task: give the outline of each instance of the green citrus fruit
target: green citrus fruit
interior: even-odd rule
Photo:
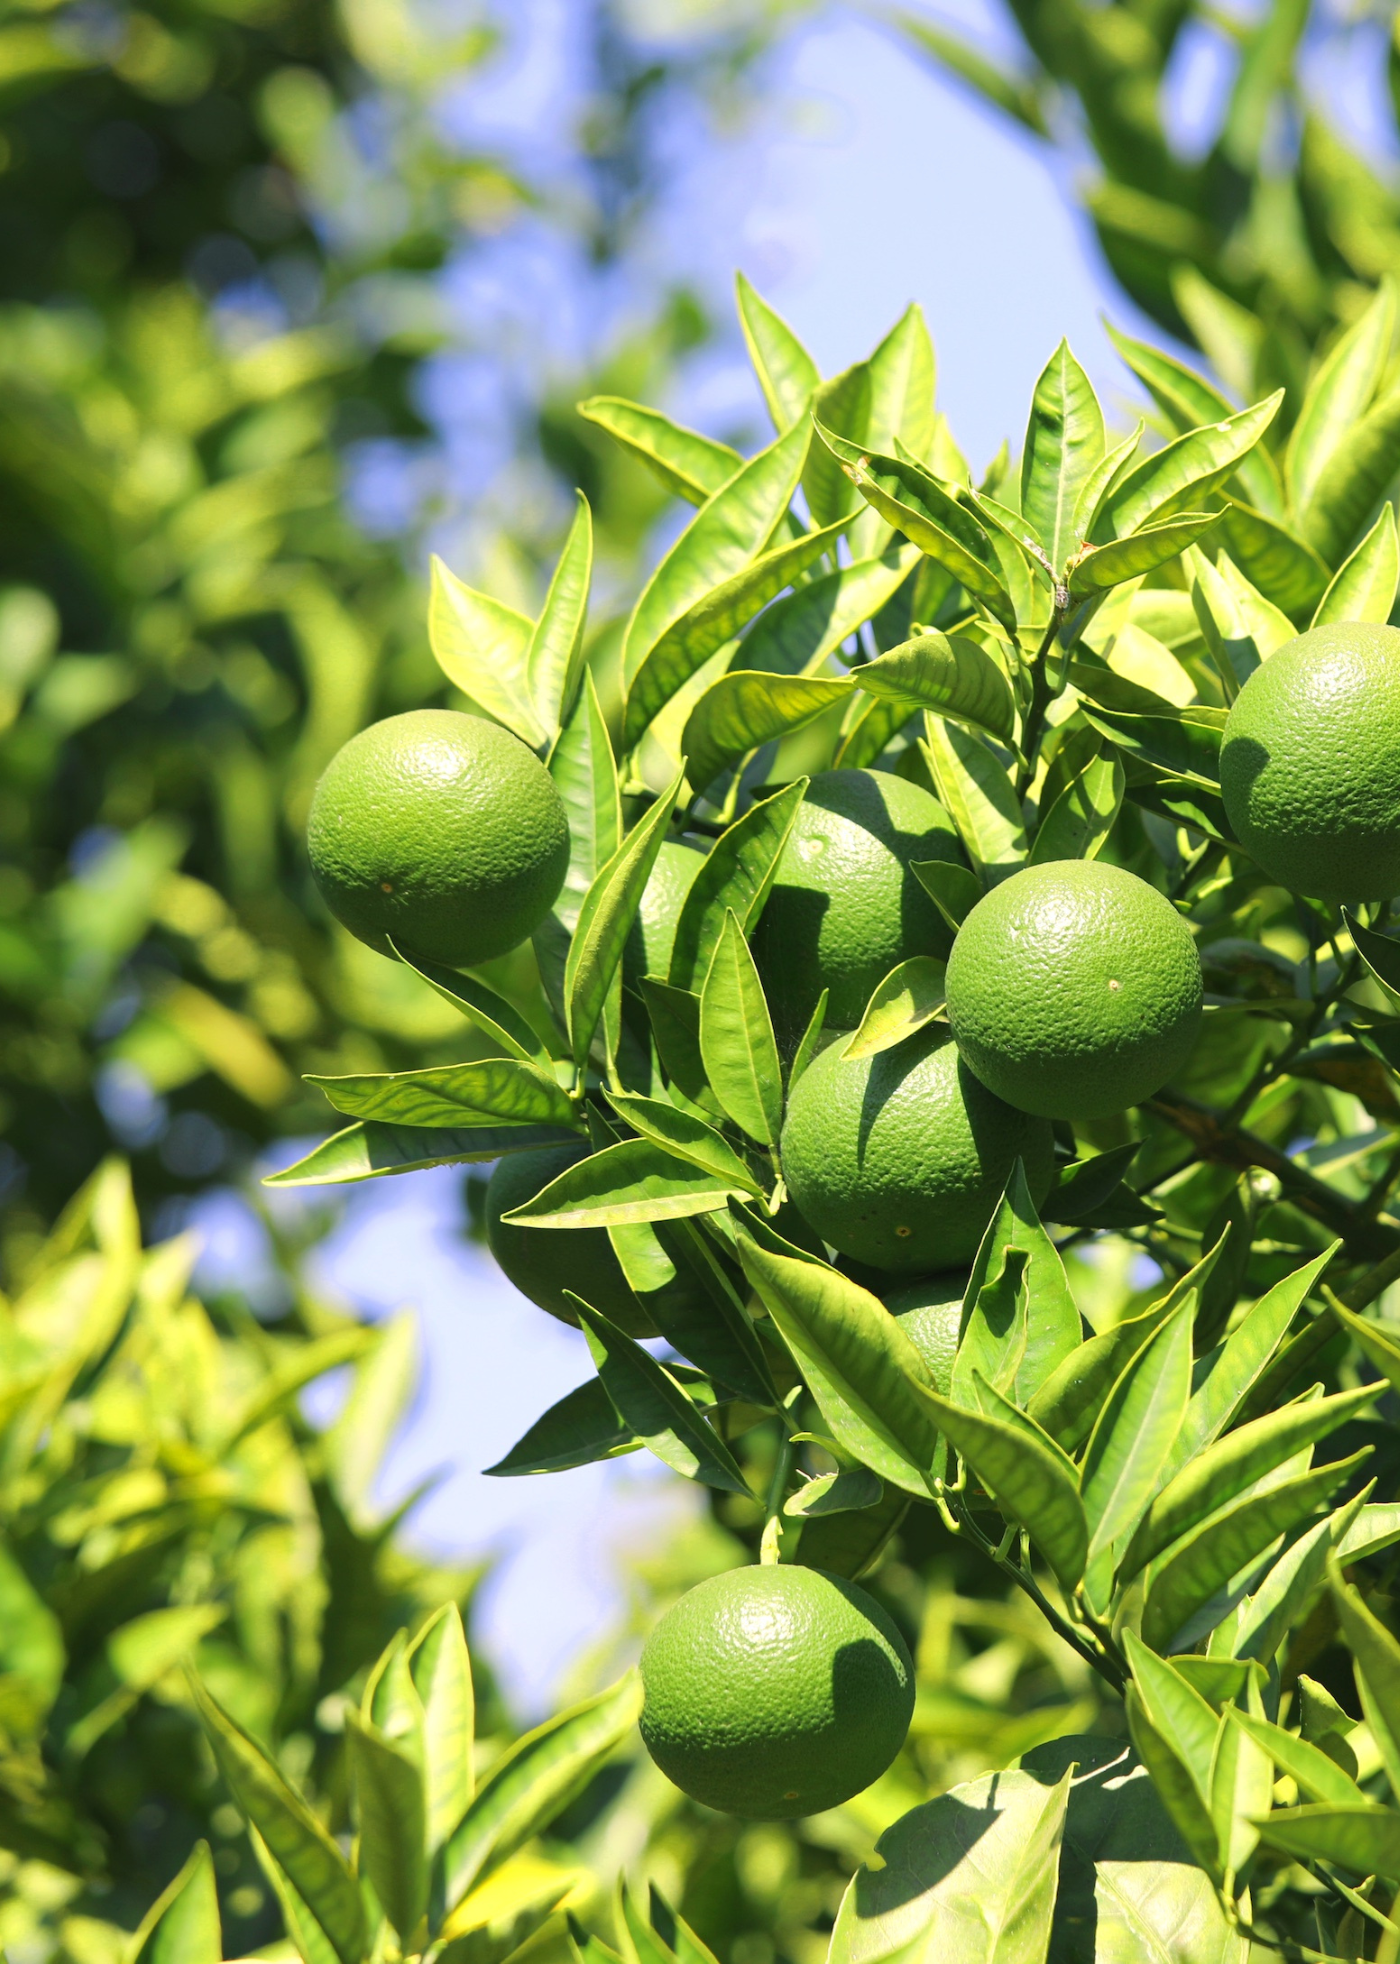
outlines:
[[[970,1275],[966,1268],[922,1278],[885,1293],[883,1302],[921,1356],[941,1394],[948,1394],[959,1336],[964,1297]]]
[[[662,845],[639,906],[624,950],[623,965],[624,980],[633,987],[641,975],[667,979],[678,920],[685,900],[706,857],[702,848],[685,840],[666,840]]]
[[[627,1282],[605,1229],[543,1229],[505,1222],[501,1216],[526,1203],[563,1172],[589,1154],[583,1142],[512,1153],[498,1161],[488,1183],[485,1202],[487,1239],[492,1253],[507,1278],[527,1299],[562,1321],[576,1325],[578,1315],[563,1293],[568,1289],[632,1336],[655,1336],[655,1327]]]
[[[906,1737],[914,1700],[914,1672],[907,1647],[889,1616],[864,1590],[841,1578],[795,1564],[740,1568],[708,1579],[686,1593],[658,1623],[643,1649],[640,1666],[644,1692],[641,1733],[655,1763],[680,1789],[708,1806],[755,1819],[787,1819],[835,1807],[869,1785],[887,1769]]]
[[[818,1228],[827,1243],[861,1263],[886,1272],[916,1275],[971,1262],[1017,1157],[1023,1160],[1029,1185],[1037,1202],[1048,1192],[1054,1171],[1053,1132],[1049,1123],[1014,1109],[987,1090],[962,1063],[946,1027],[932,1026],[890,1049],[855,1061],[843,1060],[840,1040],[814,1058],[792,1093],[781,1139],[781,1161],[786,1184],[801,1213]]]
[[[889,773],[843,769],[818,773],[812,779],[783,852],[752,946],[776,1024],[789,1039],[801,1036],[824,988],[830,991],[825,1024],[833,1031],[858,1027],[874,988],[893,967],[913,955],[947,956],[951,937],[946,923],[909,867],[922,859],[966,863],[954,827],[939,802],[923,787]]]
[[[981,1083],[1020,1109],[1049,1118],[1088,1119],[1115,1113],[1151,1095],[1186,1063],[1199,1032],[1202,989],[1200,963],[1188,925],[1159,891],[1126,870],[1094,861],[1065,860],[1028,867],[995,887],[967,914],[946,969],[948,1017],[962,1055]]]
[[[478,716],[426,708],[381,720],[353,737],[330,761],[316,788],[308,819],[308,844],[313,872],[330,910],[356,937],[387,954],[389,937],[408,952],[456,966],[470,966],[504,954],[528,937],[547,915],[561,887],[569,859],[569,832],[564,806],[550,774],[519,738]]]
[[[1243,845],[1275,881],[1293,891],[1325,900],[1390,899],[1400,890],[1400,628],[1349,622],[1314,628],[1280,648],[1250,676],[1226,719],[1220,762],[1221,786],[1228,817]]]

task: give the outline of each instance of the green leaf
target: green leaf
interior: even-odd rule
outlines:
[[[1133,1530],[1153,1495],[1160,1472],[1168,1456],[1188,1400],[1191,1374],[1192,1302],[1186,1301],[1165,1321],[1128,1363],[1106,1400],[1089,1441],[1081,1471],[1081,1490],[1091,1533],[1088,1562]]]
[[[617,1684],[588,1701],[554,1717],[521,1738],[493,1763],[458,1828],[442,1852],[435,1895],[450,1912],[474,1884],[545,1828],[576,1798],[635,1724],[641,1708],[641,1685],[632,1671]]]
[[[1256,1817],[1267,1812],[1272,1802],[1273,1770],[1269,1754],[1246,1730],[1231,1723],[1223,1713],[1211,1768],[1210,1805],[1226,1874],[1227,1890],[1240,1877],[1259,1845]]]
[[[1370,1452],[1368,1447],[1358,1454],[1226,1505],[1168,1550],[1148,1571],[1142,1625],[1145,1642],[1165,1649],[1228,1582],[1264,1553],[1275,1539],[1297,1527],[1325,1503]]]
[[[249,1839],[258,1863],[271,1886],[280,1908],[286,1931],[305,1964],[336,1964],[337,1953],[314,1916],[255,1828],[249,1827]]]
[[[1123,336],[1107,323],[1108,336],[1130,369],[1138,376],[1176,429],[1182,433],[1202,425],[1229,419],[1235,408],[1223,394],[1197,372],[1164,351]],[[1284,516],[1283,484],[1272,458],[1265,448],[1259,445],[1242,459],[1233,478],[1249,503],[1279,520]]]
[[[1071,597],[1081,599],[1141,576],[1172,560],[1197,543],[1204,533],[1219,522],[1220,515],[1186,512],[1164,522],[1142,528],[1110,543],[1085,548],[1083,556],[1073,564],[1068,584]]]
[[[1344,1640],[1351,1653],[1365,1718],[1375,1739],[1393,1792],[1400,1793],[1400,1644],[1363,1601],[1358,1591],[1345,1581],[1335,1557],[1328,1565],[1329,1587]]]
[[[638,599],[625,629],[622,653],[623,676],[629,692],[644,663],[665,635],[717,586],[741,572],[766,547],[791,502],[808,445],[808,432],[800,424],[739,468],[709,498],[654,571]]]
[[[985,889],[977,874],[951,861],[921,861],[910,864],[912,870],[954,932],[959,928],[969,912],[983,896]]]
[[[1081,704],[1081,712],[1090,724],[1131,757],[1214,790],[1218,789],[1220,749],[1224,717],[1196,706],[1176,717],[1131,715]]]
[[[972,866],[991,885],[1019,870],[1027,854],[1024,817],[1003,764],[978,736],[956,725],[928,715],[926,719],[926,752],[939,797],[952,819]]]
[[[422,1771],[411,1756],[366,1722],[352,1708],[345,1716],[347,1757],[359,1820],[359,1859],[362,1872],[368,1876],[386,1916],[406,1945],[417,1927],[427,1905],[426,1804]]]
[[[1168,1660],[1155,1654],[1129,1627],[1123,1633],[1123,1650],[1131,1670],[1134,1687],[1149,1723],[1185,1771],[1203,1805],[1208,1807],[1211,1769],[1221,1722],[1201,1692]]]
[[[450,1003],[508,1055],[526,1063],[549,1067],[550,1055],[545,1043],[512,1004],[475,978],[421,957],[409,955],[395,947],[394,954],[418,975],[444,1000]]]
[[[1296,1454],[1320,1441],[1376,1398],[1377,1386],[1284,1407],[1236,1429],[1192,1456],[1162,1488],[1142,1520],[1118,1572],[1122,1583],[1206,1518]]]
[[[643,1139],[613,1144],[568,1168],[529,1202],[503,1217],[510,1222],[548,1230],[629,1225],[638,1222],[679,1219],[724,1208],[730,1197],[749,1197],[750,1182],[737,1187]]]
[[[919,712],[914,705],[903,699],[873,698],[860,703],[848,718],[831,768],[867,768],[875,765],[894,739]]]
[[[921,306],[912,302],[869,357],[870,408],[862,440],[875,451],[892,452],[901,444],[920,462],[931,452],[935,436],[935,354]]]
[[[878,1504],[883,1497],[884,1487],[878,1476],[862,1465],[835,1473],[815,1476],[784,1503],[783,1513],[789,1517],[806,1519],[865,1508]]]
[[[674,988],[656,978],[644,976],[637,983],[647,1009],[648,1020],[671,1095],[718,1116],[719,1106],[708,1086],[699,1047],[699,1019],[700,997],[688,990]]]
[[[1125,1713],[1135,1752],[1146,1766],[1156,1792],[1180,1836],[1192,1852],[1201,1869],[1218,1885],[1223,1882],[1218,1834],[1205,1796],[1179,1757],[1148,1718],[1138,1687],[1129,1685],[1125,1698]]]
[[[746,670],[793,675],[814,675],[856,630],[889,602],[921,558],[915,547],[896,544],[877,556],[864,558],[830,572],[820,573],[772,603],[745,632],[736,658]]]
[[[937,1423],[921,1402],[921,1390],[929,1379],[921,1357],[896,1321],[875,1297],[825,1264],[782,1254],[748,1232],[741,1232],[736,1248],[745,1272],[793,1354],[837,1443],[891,1484],[923,1496],[939,1443]]]
[[[587,670],[567,720],[549,756],[548,768],[565,806],[570,835],[570,864],[553,912],[571,932],[592,881],[617,850],[624,834],[615,761],[593,674]]]
[[[762,1345],[756,1335],[729,1267],[720,1257],[711,1237],[691,1222],[681,1221],[661,1226],[610,1231],[615,1244],[619,1234],[650,1236],[667,1271],[665,1283],[648,1290],[643,1304],[663,1338],[718,1386],[723,1386],[750,1403],[770,1407],[780,1402]]]
[[[1344,924],[1367,971],[1393,1001],[1400,1005],[1400,941],[1363,926],[1348,909],[1343,909]]]
[[[569,948],[564,977],[565,1008],[574,1061],[580,1070],[585,1062],[645,888],[665,837],[684,778],[683,769],[596,875],[585,896]]]
[[[688,1161],[739,1189],[746,1187],[754,1194],[762,1193],[763,1188],[741,1158],[713,1127],[663,1101],[617,1090],[608,1094],[610,1103],[627,1124],[667,1152]]]
[[[1080,539],[1087,540],[1092,535],[1096,521],[1106,501],[1132,468],[1132,460],[1144,434],[1144,425],[1140,419],[1133,431],[1114,448],[1106,452],[1090,473],[1081,491],[1073,520],[1074,530]]]
[[[436,555],[433,559],[428,622],[429,639],[437,663],[449,680],[481,709],[536,749],[544,745],[548,734],[530,699],[526,660],[534,629],[529,619],[508,606],[464,585]]]
[[[870,362],[861,360],[819,385],[811,401],[811,418],[820,435],[827,428],[852,450],[863,450],[869,422],[871,398]],[[821,526],[848,521],[860,508],[860,498],[848,471],[842,470],[842,458],[825,439],[811,446],[803,476],[803,489],[813,520]]]
[[[1259,1821],[1260,1840],[1299,1861],[1320,1860],[1363,1876],[1377,1875],[1391,1881],[1400,1880],[1400,1812],[1364,1801],[1357,1806],[1306,1805],[1274,1811]]]
[[[701,1052],[710,1085],[729,1118],[750,1137],[771,1148],[777,1144],[782,1118],[782,1074],[772,1023],[761,982],[737,916],[729,910],[701,994],[700,1027]]]
[[[547,1866],[526,1858],[518,1870],[503,1869],[478,1886],[460,1903],[440,1935],[436,1955],[441,1964],[503,1964],[537,1938],[547,1946],[553,1933],[545,1929],[551,1915],[578,1886],[584,1871]]]
[[[730,909],[738,916],[746,937],[756,926],[809,781],[805,776],[756,804],[721,835],[706,858],[690,888],[678,918],[668,981],[675,988],[695,992],[702,986]]]
[[[1249,582],[1225,554],[1216,567],[1204,554],[1193,554],[1190,561],[1193,609],[1228,698],[1232,700],[1260,663],[1296,635],[1291,620]]]
[[[1306,618],[1319,601],[1330,579],[1330,568],[1317,551],[1288,525],[1237,501],[1228,508],[1221,522],[1220,538],[1239,568],[1266,598],[1290,616]]]
[[[761,671],[732,670],[712,684],[690,713],[681,742],[691,785],[704,791],[720,773],[760,746],[802,728],[852,692],[852,683],[842,678],[785,676]]]
[[[737,472],[744,460],[737,450],[675,423],[659,411],[618,397],[595,396],[577,404],[577,414],[603,429],[658,477],[667,489],[697,506],[705,502]]]
[[[1319,604],[1311,622],[1312,627],[1338,622],[1361,621],[1387,623],[1400,585],[1400,539],[1397,535],[1393,506],[1385,504],[1372,527],[1338,571]]]
[[[323,1077],[311,1073],[305,1081],[319,1086],[335,1109],[353,1117],[409,1127],[459,1126],[474,1119],[493,1120],[499,1125],[568,1125],[577,1121],[574,1106],[557,1081],[533,1064],[515,1057],[429,1067],[411,1072]]]
[[[1386,281],[1354,324],[1337,340],[1309,382],[1285,455],[1285,472],[1292,505],[1300,512],[1314,495],[1328,466],[1345,444],[1351,431],[1370,407],[1390,356],[1395,320],[1395,292]]]
[[[621,1418],[656,1456],[685,1478],[747,1497],[750,1493],[737,1462],[712,1428],[706,1423],[674,1377],[648,1351],[613,1325],[610,1320],[570,1292],[602,1383]]]
[[[1036,383],[1022,457],[1020,512],[1035,530],[1054,569],[1060,571],[1081,542],[1073,524],[1080,496],[1105,451],[1103,415],[1091,383],[1063,339]]]
[[[1019,1159],[981,1241],[964,1296],[970,1306],[964,1321],[950,1395],[966,1408],[977,1409],[971,1372],[978,1369],[998,1390],[1013,1391],[1016,1404],[1025,1405],[1049,1376],[1080,1346],[1082,1326],[1058,1251],[1043,1228]],[[999,1280],[1012,1252],[1021,1254],[1025,1262],[1025,1294],[995,1306],[984,1290]],[[1009,1351],[1015,1351],[1014,1365],[1004,1382],[1002,1367]],[[1003,1319],[1010,1313],[1017,1319],[1014,1327]]]
[[[483,1470],[487,1476],[510,1477],[557,1472],[635,1451],[642,1445],[630,1427],[621,1420],[600,1379],[594,1378],[567,1394],[540,1417],[498,1462]]]
[[[583,660],[583,640],[593,561],[592,513],[582,492],[576,492],[576,511],[525,657],[526,676],[537,714],[548,733],[557,734],[572,704]]]
[[[804,535],[764,552],[723,580],[702,590],[687,609],[678,614],[650,646],[641,650],[635,669],[630,670],[624,715],[623,744],[626,749],[638,743],[651,722],[703,665],[738,634],[738,630],[835,543],[840,526]],[[688,569],[677,568],[674,576],[678,583]],[[691,528],[698,528],[706,515],[702,511]]]
[[[789,1097],[818,1049],[824,1027],[830,992],[829,988],[824,987],[794,1054],[788,1077],[788,1091]]]
[[[884,16],[942,69],[974,89],[983,99],[1041,137],[1049,134],[1039,97],[1037,79],[1006,72],[970,43],[928,16],[900,9]]]
[[[1201,511],[1204,498],[1231,475],[1241,460],[1254,448],[1276,416],[1285,394],[1282,388],[1263,401],[1224,419],[1181,435],[1131,468],[1106,500],[1095,520],[1094,537],[1100,545],[1110,538],[1120,539],[1189,510]]]
[[[1101,755],[1092,759],[1061,791],[1038,826],[1027,863],[1036,865],[1055,860],[1096,858],[1106,842],[1121,809],[1126,781],[1121,764],[1111,756]]]
[[[191,1673],[188,1683],[222,1775],[241,1811],[254,1826],[342,1964],[360,1964],[370,1945],[358,1886],[334,1842],[276,1766]]]
[[[430,1857],[445,1842],[464,1814],[474,1792],[474,1758],[475,1704],[471,1664],[460,1612],[455,1603],[448,1603],[432,1615],[409,1647],[406,1657],[423,1712],[424,1776],[426,1795],[426,1846]]]
[[[1225,1714],[1228,1721],[1244,1731],[1267,1753],[1280,1771],[1295,1780],[1300,1792],[1312,1801],[1337,1806],[1367,1805],[1366,1798],[1350,1777],[1320,1748],[1261,1717],[1230,1707]]]
[[[554,1126],[497,1125],[456,1130],[411,1128],[370,1122],[353,1125],[329,1137],[296,1163],[262,1179],[263,1186],[284,1187],[349,1183],[442,1165],[491,1161],[505,1153],[577,1141],[577,1131]]]
[[[1062,1169],[1056,1185],[1040,1210],[1043,1219],[1058,1224],[1073,1225],[1090,1216],[1119,1190],[1128,1166],[1142,1148],[1136,1142],[1112,1148]]]
[[[1367,1504],[1361,1508],[1355,1520],[1336,1544],[1337,1559],[1343,1567],[1376,1553],[1400,1539],[1400,1502]]]
[[[207,1841],[198,1841],[185,1864],[148,1910],[125,1949],[126,1964],[221,1964],[222,1938],[214,1866]]]
[[[945,1006],[945,964],[931,956],[916,956],[894,967],[873,991],[859,1027],[842,1052],[847,1060],[873,1055],[891,1047],[932,1021]]]
[[[737,305],[745,343],[776,430],[784,432],[805,416],[811,398],[821,379],[814,362],[786,322],[761,298],[742,272],[736,274]]]
[[[1339,563],[1400,469],[1400,390],[1392,390],[1344,433],[1319,474],[1308,496],[1297,505],[1297,524],[1302,535],[1330,566]]]
[[[1015,712],[1011,688],[1000,666],[975,642],[964,636],[949,637],[931,630],[852,670],[850,680],[867,694],[918,704],[974,725],[1008,741],[1014,732]]]

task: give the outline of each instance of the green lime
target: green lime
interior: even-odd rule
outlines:
[[[840,769],[818,773],[812,779],[779,862],[776,879],[751,943],[777,1027],[790,1040],[801,1036],[824,988],[830,990],[825,1024],[834,1031],[857,1028],[876,984],[898,963],[919,953],[946,958],[952,937],[946,923],[910,868],[920,860],[965,861],[956,832],[944,809],[926,789],[901,777],[871,770]]]
[[[835,1807],[868,1786],[886,1770],[904,1741],[914,1707],[914,1670],[903,1636],[880,1605],[853,1583],[809,1567],[776,1565],[736,1569],[703,1581],[680,1599],[657,1624],[644,1647],[640,1665],[644,1696],[640,1732],[661,1772],[693,1798],[717,1809],[755,1819],[787,1819]]]
[[[1272,879],[1295,892],[1326,900],[1380,900],[1400,892],[1400,629],[1368,622],[1316,627],[1280,648],[1250,676],[1227,717],[1219,764],[1226,812],[1241,842]]]
[[[1048,1192],[1054,1169],[1053,1132],[1049,1123],[1014,1109],[983,1087],[960,1059],[946,1027],[934,1025],[886,1051],[848,1063],[839,1040],[817,1056],[800,1079],[790,1099],[780,1145],[785,1182],[799,1210],[839,1252],[887,1273],[919,1275],[971,1261],[1019,1156],[1036,1202]]]
[[[963,1304],[970,1273],[964,1268],[918,1279],[884,1294],[884,1304],[913,1343],[928,1368],[938,1391],[948,1394],[959,1337]]]
[[[1202,972],[1190,928],[1166,898],[1146,882],[1120,868],[1092,861],[1065,860],[1027,867],[996,887],[973,907],[959,931],[947,969],[947,1013],[962,1056],[980,1081],[1012,1105],[1044,1117],[1085,1120],[1113,1114],[1151,1095],[1184,1066],[1193,1049],[1201,1021]]]
[[[330,910],[357,937],[386,954],[390,938],[407,952],[456,966],[476,965],[512,950],[539,926],[557,897],[568,866],[570,842],[565,808],[549,773],[526,745],[508,731],[477,716],[426,708],[381,720],[356,735],[336,753],[318,783],[308,819],[308,845],[313,872]]]
[[[639,977],[646,974],[664,980],[668,975],[677,925],[683,904],[706,857],[702,847],[687,840],[667,840],[663,843],[644,892],[625,947],[623,961],[624,980],[634,988]]]
[[[577,1324],[577,1314],[563,1292],[568,1289],[632,1336],[655,1336],[655,1327],[627,1282],[605,1228],[545,1229],[504,1222],[501,1216],[526,1203],[563,1172],[589,1154],[583,1142],[518,1152],[502,1157],[491,1174],[485,1198],[486,1231],[491,1252],[508,1280],[529,1300],[562,1321]]]

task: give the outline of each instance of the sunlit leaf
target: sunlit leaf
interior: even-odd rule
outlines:
[[[574,1106],[555,1079],[533,1064],[515,1057],[429,1067],[409,1072],[328,1078],[311,1075],[305,1081],[319,1085],[335,1109],[353,1117],[407,1127],[458,1127],[476,1120],[505,1125],[567,1125],[575,1121]]]
[[[930,956],[916,956],[896,966],[874,989],[859,1027],[842,1052],[848,1060],[872,1055],[895,1045],[933,1020],[945,1005],[945,964]]]
[[[669,976],[672,987],[697,992],[702,986],[729,910],[735,912],[746,935],[753,932],[776,875],[779,862],[809,782],[803,777],[756,804],[724,832],[712,848],[688,892],[677,923]]]
[[[529,1202],[503,1217],[509,1221],[545,1231],[589,1227],[625,1226],[632,1223],[679,1219],[723,1208],[730,1197],[748,1197],[750,1181],[737,1186],[659,1148],[646,1138],[611,1145],[566,1169]]]
[[[579,1298],[574,1298],[581,1324],[602,1383],[619,1415],[641,1441],[675,1472],[702,1484],[746,1496],[749,1491],[736,1460],[705,1420],[669,1371],[640,1345]]]
[[[748,351],[776,430],[784,432],[805,416],[812,395],[821,380],[815,364],[786,322],[760,297],[741,271],[736,276],[736,295],[740,321]]]
[[[698,506],[722,487],[739,469],[744,459],[732,447],[677,424],[658,410],[615,396],[595,396],[577,404],[578,414],[603,429],[661,480],[667,489]]]
[[[1392,505],[1385,504],[1371,529],[1337,572],[1317,608],[1311,623],[1313,627],[1337,622],[1364,621],[1385,623],[1389,618],[1400,582],[1400,545]]]
[[[852,692],[852,683],[837,677],[800,677],[733,669],[711,685],[690,713],[681,742],[691,785],[704,790],[723,771],[760,746],[802,728]]]
[[[448,679],[484,711],[535,748],[545,743],[548,733],[529,696],[526,659],[534,629],[530,620],[510,607],[466,586],[437,558],[433,559],[428,625],[433,654]]]
[[[919,705],[975,725],[1009,741],[1014,727],[1014,707],[1011,689],[1002,670],[980,646],[963,635],[950,638],[931,630],[852,670],[851,681],[866,693]]]

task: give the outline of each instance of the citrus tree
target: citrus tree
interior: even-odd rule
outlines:
[[[348,1124],[275,1183],[314,1186],[446,1163],[500,1161],[485,1199],[492,1246],[527,1295],[580,1328],[596,1369],[491,1471],[535,1475],[644,1448],[717,1494],[760,1505],[759,1560],[682,1600],[644,1650],[642,1732],[660,1766],[699,1798],[754,1817],[801,1814],[860,1790],[898,1748],[911,1698],[904,1638],[859,1583],[897,1530],[925,1514],[1011,1581],[1105,1688],[1104,1733],[1036,1749],[1016,1776],[916,1807],[890,1829],[837,1919],[833,1956],[863,1956],[975,1927],[968,1956],[1246,1956],[1249,1943],[1355,1958],[1393,1941],[1399,1658],[1373,1564],[1400,1531],[1383,1418],[1400,1348],[1371,1308],[1400,1273],[1394,1074],[1400,963],[1385,923],[1398,865],[1396,540],[1386,465],[1355,420],[1385,383],[1394,319],[1384,293],[1317,370],[1286,446],[1273,437],[1279,394],[1237,411],[1181,363],[1133,344],[1128,356],[1206,413],[1159,448],[1109,433],[1088,379],[1062,345],[1037,383],[1020,462],[974,480],[933,400],[934,355],[912,308],[868,360],[825,382],[790,329],[741,281],[740,316],[777,434],[748,459],[620,398],[583,408],[696,508],[620,626],[622,699],[609,716],[584,653],[591,533],[584,503],[535,620],[436,569],[430,625],[435,654],[479,714],[407,713],[353,738],[323,777],[311,809],[311,861],[328,904],[355,935],[403,960],[493,1042],[494,1057],[421,1071],[317,1079]],[[1232,556],[1233,522],[1260,488],[1314,514],[1315,586],[1265,593]],[[512,1005],[470,969],[529,934],[541,984]]]

